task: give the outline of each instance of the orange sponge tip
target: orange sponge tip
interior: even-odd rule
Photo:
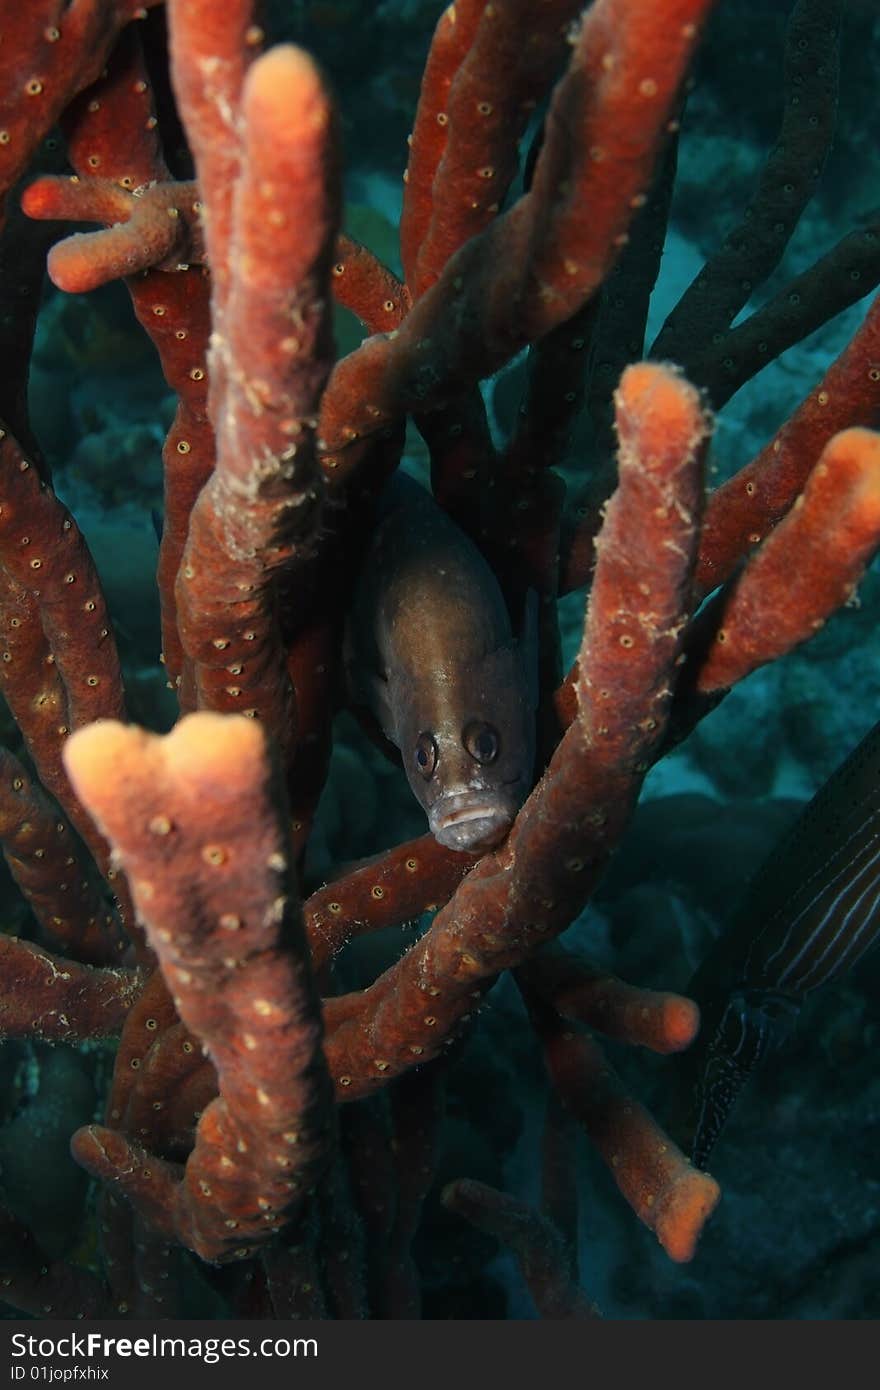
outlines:
[[[718,1204],[721,1194],[719,1184],[708,1174],[689,1168],[661,1197],[654,1227],[655,1233],[663,1249],[673,1261],[681,1263],[689,1262],[694,1256],[699,1238],[706,1223]]]
[[[615,395],[616,418],[623,448],[630,447],[643,465],[690,458],[711,430],[711,415],[704,406],[699,392],[675,365],[653,362],[639,362],[626,367]]]

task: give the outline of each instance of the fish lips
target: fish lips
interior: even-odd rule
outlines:
[[[446,793],[429,809],[429,822],[432,833],[439,843],[454,850],[471,852],[490,849],[498,845],[508,834],[517,813],[518,803],[511,798],[487,789]]]

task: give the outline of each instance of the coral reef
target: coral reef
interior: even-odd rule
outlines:
[[[647,345],[650,304],[670,215],[687,86],[705,29],[722,22],[712,0],[467,0],[376,8],[392,82],[354,76],[343,116],[305,43],[323,38],[339,82],[352,68],[348,5],[272,4],[263,19],[249,0],[43,0],[23,8],[2,0],[0,335],[8,367],[0,394],[0,679],[11,717],[0,773],[0,835],[17,905],[0,940],[0,1024],[12,1079],[2,1092],[0,1280],[7,1305],[38,1317],[304,1317],[530,1316],[593,1318],[598,1311],[815,1314],[815,1280],[767,1306],[685,1272],[721,1193],[687,1104],[716,1064],[687,981],[713,1021],[731,997],[760,994],[759,1024],[787,982],[748,941],[734,976],[701,917],[713,890],[716,921],[729,893],[673,869],[731,851],[736,829],[699,837],[721,813],[709,772],[713,737],[741,746],[725,776],[737,792],[778,790],[767,749],[803,710],[770,694],[766,721],[726,697],[748,677],[784,682],[785,658],[853,598],[880,540],[880,301],[874,301],[753,452],[725,436],[723,407],[783,353],[855,306],[880,282],[880,231],[874,211],[807,266],[784,260],[790,239],[814,203],[837,118],[841,3],[797,0],[787,18],[781,128],[741,221],[721,198],[722,242]],[[385,487],[403,461],[484,555],[518,631],[535,611],[537,752],[533,786],[504,841],[467,854],[434,840],[370,718],[354,726],[344,672],[353,596]],[[880,922],[877,876],[851,841],[838,790],[817,797],[813,834],[832,849],[819,906],[837,944],[829,980],[869,950]],[[408,56],[425,21],[435,22],[410,139],[395,265],[386,211],[366,210],[369,164],[409,101]],[[800,865],[783,849],[786,890],[770,895],[786,952],[828,951],[798,896]],[[88,500],[136,572],[109,603],[76,515]],[[612,1278],[580,1272],[582,1238],[626,1251],[649,1230],[669,1268],[621,1259]],[[17,1151],[40,1145],[39,1183],[70,1135],[72,1155],[52,1209],[35,1202]],[[636,804],[683,748],[703,780],[689,795]],[[363,108],[376,112],[346,211],[340,139]],[[684,843],[662,852],[668,914],[639,894],[642,861],[673,825]],[[161,448],[163,488],[154,620],[142,576]],[[846,720],[814,754],[820,781],[858,741]],[[29,408],[26,388],[45,268],[56,290],[43,308]],[[57,392],[55,380],[100,377],[105,396]],[[755,840],[773,839],[793,809],[770,805]],[[728,868],[731,893],[760,858],[753,844]],[[492,1265],[486,1235],[511,1252],[522,1280]],[[851,652],[833,624],[824,641],[832,672]],[[88,333],[67,306],[88,294],[100,305]],[[725,475],[706,491],[715,418]],[[857,919],[826,907],[836,887],[858,898]],[[160,630],[165,691],[158,695],[148,646]],[[876,792],[869,784],[857,835],[874,834]],[[635,1048],[682,1064],[632,1067]],[[753,1063],[767,1051],[739,1013]],[[759,885],[742,920],[771,911]],[[130,415],[123,430],[111,404],[123,392]],[[584,1167],[580,1133],[605,1172]],[[849,1226],[861,1253],[878,1236]],[[130,333],[120,280],[141,329]],[[75,420],[81,442],[62,459]]]

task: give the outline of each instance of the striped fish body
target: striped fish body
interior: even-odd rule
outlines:
[[[692,1122],[694,1162],[704,1163],[749,1073],[789,1036],[802,1001],[811,991],[842,976],[880,939],[880,727],[878,723],[823,786],[753,880],[740,911],[693,978],[688,992],[700,1003],[702,1023],[699,1039],[685,1065],[697,1077]]]

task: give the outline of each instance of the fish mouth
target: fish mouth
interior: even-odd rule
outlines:
[[[443,796],[429,812],[430,827],[436,841],[449,848],[461,851],[487,850],[496,846],[506,837],[515,817],[515,807],[509,803],[488,798],[485,792],[465,792]]]

